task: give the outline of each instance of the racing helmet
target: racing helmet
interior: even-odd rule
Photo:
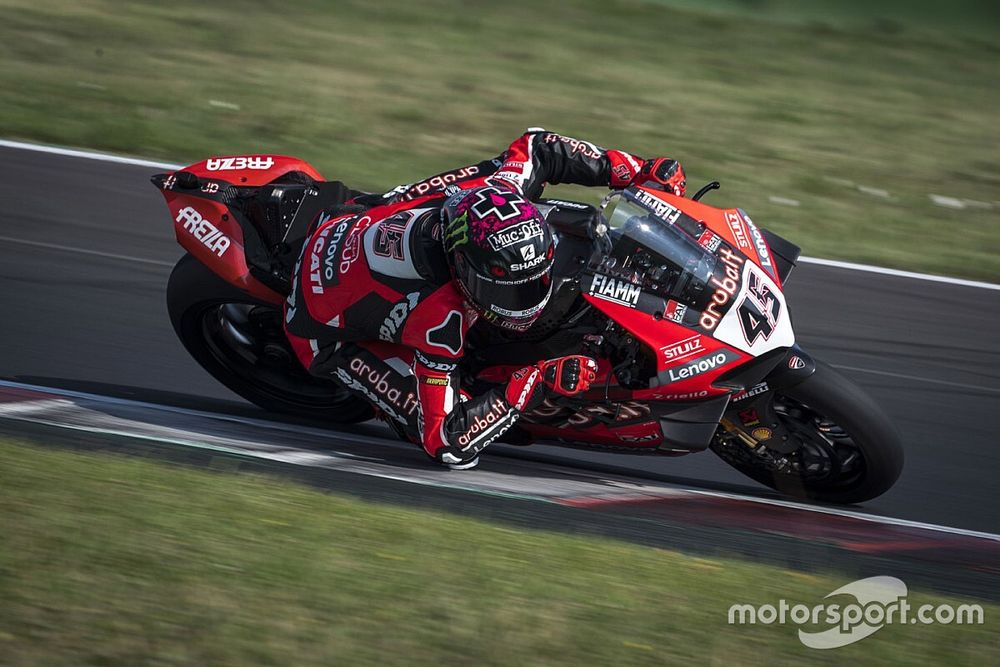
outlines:
[[[547,223],[539,210],[519,193],[499,186],[485,186],[457,192],[447,199],[442,210],[443,225],[442,240],[457,284],[467,301],[485,319],[496,326],[515,331],[525,331],[540,317],[549,299],[552,288],[551,274],[554,254],[554,243]]]

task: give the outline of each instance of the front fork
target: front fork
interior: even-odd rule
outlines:
[[[813,374],[816,368],[815,361],[796,344],[792,346],[779,364],[760,382],[734,395],[720,423],[726,431],[754,452],[763,453],[758,448],[764,446],[768,450],[782,454],[789,454],[801,446],[800,440],[784,426],[775,408],[774,396],[776,392],[800,383]]]

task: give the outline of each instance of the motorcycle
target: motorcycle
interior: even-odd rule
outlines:
[[[517,444],[541,442],[635,454],[686,455],[708,449],[748,477],[791,496],[837,503],[859,503],[887,492],[900,475],[904,457],[900,436],[891,421],[859,386],[797,345],[783,290],[801,249],[755,223],[742,209],[718,209],[699,201],[719,183],[711,182],[690,198],[674,196],[650,183],[612,192],[597,206],[547,198],[536,203],[548,221],[556,241],[552,297],[543,317],[527,332],[515,336],[488,325],[476,325],[469,333],[461,374],[472,395],[504,382],[523,364],[576,352],[598,360],[598,380],[582,395],[552,398],[524,416],[500,441]],[[381,204],[379,196],[360,197],[338,181],[327,181],[309,164],[288,156],[257,155],[211,158],[175,172],[152,176],[170,210],[178,242],[187,252],[170,275],[166,299],[172,325],[187,350],[204,369],[236,393],[266,410],[338,423],[361,422],[374,416],[369,402],[332,380],[313,376],[301,366],[283,334],[282,309],[300,251],[318,217]]]

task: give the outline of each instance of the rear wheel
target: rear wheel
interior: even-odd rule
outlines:
[[[877,497],[889,489],[901,474],[904,457],[900,436],[891,421],[862,389],[828,365],[818,361],[816,372],[800,384],[771,393],[773,416],[790,437],[800,444],[793,452],[783,454],[760,444],[752,448],[720,427],[711,448],[727,463],[759,482],[792,496],[838,503],[857,503]]]
[[[167,305],[172,324],[183,345],[196,361],[217,380],[245,399],[269,411],[328,420],[337,423],[354,423],[371,419],[373,411],[369,404],[337,383],[310,375],[299,363],[284,334],[281,307],[257,300],[227,283],[190,255],[185,255],[175,267],[168,282]]]

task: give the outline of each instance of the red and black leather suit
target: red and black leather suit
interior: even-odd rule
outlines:
[[[513,425],[522,412],[544,400],[546,386],[541,369],[533,366],[515,372],[508,385],[471,398],[461,393],[456,363],[464,356],[466,334],[478,316],[456,289],[441,242],[440,209],[447,193],[490,184],[514,188],[530,200],[538,200],[546,184],[569,183],[617,188],[628,186],[643,171],[644,161],[636,156],[542,130],[528,130],[496,158],[437,175],[386,193],[378,204],[360,213],[322,215],[298,260],[294,284],[285,309],[286,332],[301,363],[315,374],[333,378],[365,396],[429,455],[447,464],[469,460]]]

